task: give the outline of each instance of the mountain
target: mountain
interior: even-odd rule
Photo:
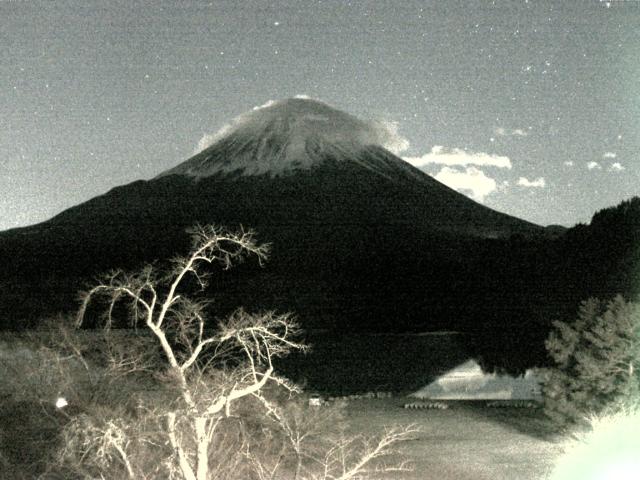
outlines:
[[[267,188],[275,189],[294,180],[308,189],[292,192],[287,205],[272,205],[281,211],[302,206],[308,215],[315,215],[332,203],[338,203],[340,212],[348,214],[350,224],[378,223],[383,215],[385,223],[417,222],[435,229],[472,233],[483,236],[495,237],[518,233],[540,232],[539,227],[487,208],[445,186],[374,143],[381,136],[378,132],[382,126],[364,122],[319,102],[306,99],[289,99],[241,116],[230,130],[210,147],[182,164],[159,175],[156,180],[175,174],[196,180],[216,178],[238,184],[255,183],[246,179],[252,176],[254,181],[271,180]],[[343,207],[359,206],[358,211],[345,212]],[[313,198],[314,192],[320,193],[321,198]],[[323,221],[335,223],[330,216]],[[257,198],[244,195],[252,201]]]
[[[315,100],[294,98],[274,103],[239,116],[214,139],[213,144],[193,157],[148,181],[134,181],[65,211],[44,223],[0,233],[0,261],[5,267],[0,282],[8,287],[0,309],[0,325],[32,324],[60,310],[74,310],[76,291],[94,276],[112,268],[134,269],[145,262],[162,262],[188,249],[190,239],[184,231],[195,223],[254,228],[260,241],[272,243],[272,257],[264,269],[250,263],[217,277],[210,292],[220,312],[239,306],[293,310],[307,327],[367,331],[398,331],[442,328],[480,330],[514,321],[526,322],[538,305],[544,273],[539,266],[546,253],[538,247],[550,237],[544,228],[485,207],[452,190],[385,149],[394,138],[382,124],[363,121]],[[523,269],[531,269],[523,281]]]

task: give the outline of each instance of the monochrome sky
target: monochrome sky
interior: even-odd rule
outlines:
[[[152,177],[188,158],[214,133],[237,116],[269,101],[303,94],[367,120],[389,122],[400,140],[398,154],[444,183],[493,208],[541,224],[587,222],[595,211],[640,193],[640,2],[631,0],[521,1],[359,1],[263,0],[195,2],[190,1],[82,0],[35,1],[0,1],[0,230],[36,223],[121,184]]]

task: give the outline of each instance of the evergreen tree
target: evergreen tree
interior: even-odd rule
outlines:
[[[548,353],[557,365],[546,370],[542,389],[545,403],[545,411],[550,418],[560,425],[579,421],[589,414],[598,413],[615,402],[635,400],[638,394],[640,361],[640,305],[627,301],[620,294],[608,303],[594,298],[581,303],[577,320],[571,323],[559,321],[554,322],[555,327],[545,343]]]

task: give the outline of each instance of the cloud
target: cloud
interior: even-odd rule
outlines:
[[[419,167],[429,164],[438,164],[452,166],[462,166],[475,165],[485,167],[494,167],[511,169],[512,165],[509,157],[479,152],[472,152],[457,148],[447,149],[442,146],[437,145],[431,148],[431,152],[418,157],[404,157],[404,160],[413,165]]]
[[[510,130],[503,127],[497,127],[494,129],[494,133],[499,136],[520,136],[524,137],[529,135],[528,134],[525,130],[519,128],[517,129],[512,129]]]
[[[589,170],[593,170],[596,169],[601,170],[602,168],[598,162],[592,161],[587,163],[587,167]]]
[[[398,122],[395,122],[380,120],[369,122],[378,138],[378,143],[395,154],[398,155],[407,150],[411,143],[404,137],[399,134],[399,126]]]
[[[214,143],[214,135],[210,134],[204,134],[200,139],[197,144],[197,145],[194,150],[194,154],[200,152],[204,150],[209,146]]]
[[[486,196],[497,190],[497,185],[495,180],[485,175],[484,171],[472,166],[468,167],[463,171],[445,166],[436,174],[434,178],[444,184],[456,190],[470,195],[475,200],[479,202],[483,202]]]
[[[247,113],[235,118],[231,123],[226,124],[214,133],[208,133],[203,135],[198,142],[194,150],[194,155],[206,149],[228,134],[238,126],[242,121],[242,119]],[[276,100],[269,100],[261,105],[252,107],[252,111],[258,111],[269,107],[275,104]],[[296,96],[296,98],[302,98],[302,96]]]
[[[617,157],[617,154],[613,152],[606,152],[603,154],[603,158],[612,159]]]
[[[286,117],[291,114],[296,121],[295,130],[298,136],[290,142],[298,145],[307,134],[311,132],[330,142],[345,144],[366,145],[379,145],[398,155],[409,148],[410,144],[408,140],[399,133],[399,123],[383,120],[362,120],[344,112],[337,110],[323,102],[312,98],[307,95],[296,95],[293,99],[302,100],[309,100],[304,105],[295,102],[291,99],[279,100],[270,100],[238,116],[216,132],[206,134],[198,141],[195,153],[202,151],[233,132],[242,132],[249,135],[261,135],[265,126],[280,116]]]
[[[574,162],[572,161],[567,161],[563,162],[563,165],[568,167],[572,167],[574,166]]]
[[[204,150],[215,143],[221,138],[228,134],[232,129],[232,124],[226,124],[216,132],[209,134],[205,134],[201,137],[196,146],[194,150],[194,155]]]
[[[625,170],[625,168],[621,163],[617,162],[611,164],[608,170],[617,172]]]
[[[497,191],[503,193],[507,193],[509,190],[510,186],[510,182],[508,180],[504,180],[499,184],[497,186]]]
[[[277,102],[274,100],[268,100],[267,102],[263,104],[258,106],[254,106],[252,109],[253,111],[260,110],[266,108],[267,108],[275,104]]]
[[[525,177],[519,177],[517,184],[517,185],[528,188],[543,188],[546,186],[546,182],[544,178],[540,177],[534,180],[529,180]]]

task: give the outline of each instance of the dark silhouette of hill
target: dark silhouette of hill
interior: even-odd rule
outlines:
[[[534,227],[477,205],[426,177],[427,186],[407,182],[402,170],[395,180],[353,164],[328,161],[321,167],[283,177],[214,176],[197,180],[177,174],[129,184],[66,211],[42,224],[1,234],[5,264],[14,274],[12,282],[25,285],[17,291],[27,293],[34,305],[20,301],[26,312],[34,311],[41,315],[50,305],[58,309],[68,307],[81,280],[116,267],[131,269],[143,262],[168,259],[189,248],[189,236],[184,231],[195,223],[213,223],[234,228],[249,226],[258,231],[260,240],[272,243],[272,258],[265,268],[254,271],[247,265],[238,269],[252,271],[246,280],[247,293],[241,302],[296,310],[317,326],[338,326],[342,328],[401,329],[435,324],[436,317],[446,324],[448,301],[454,291],[443,297],[443,287],[469,283],[477,273],[466,268],[471,253],[478,257],[479,244],[488,237],[508,235],[510,231],[535,231]],[[429,297],[439,297],[437,308],[418,307]],[[231,305],[238,300],[228,296]],[[227,277],[240,275],[232,271]]]
[[[556,237],[540,241],[526,241],[518,246],[498,247],[497,251],[508,252],[505,264],[522,271],[521,275],[512,274],[509,281],[517,283],[507,285],[505,291],[509,297],[514,295],[527,304],[528,315],[525,324],[532,321],[531,328],[520,329],[514,324],[505,323],[503,328],[484,330],[475,336],[476,345],[474,349],[489,367],[497,365],[507,369],[521,370],[524,366],[547,361],[543,351],[537,347],[544,342],[550,323],[554,320],[572,321],[577,319],[579,302],[592,297],[609,300],[621,293],[629,301],[640,301],[640,197],[634,197],[615,206],[596,212],[589,224],[578,224]],[[493,343],[501,348],[487,348]]]
[[[609,299],[619,292],[629,299],[636,299],[640,293],[640,197],[634,197],[614,207],[606,208],[595,213],[589,225],[580,224],[568,230],[562,238],[559,255],[564,259],[564,275],[560,276],[566,289],[571,292],[576,292],[574,298],[579,296],[586,298],[585,294],[603,299]]]

